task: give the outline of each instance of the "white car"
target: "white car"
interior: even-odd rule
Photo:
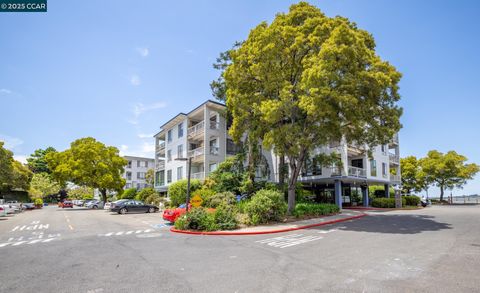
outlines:
[[[110,210],[111,204],[113,203],[109,202],[106,202],[104,205],[103,209],[106,210]]]
[[[2,204],[4,205],[0,205],[4,210],[5,210],[6,214],[12,214],[16,211],[15,210],[11,205],[7,204]]]
[[[2,206],[4,205],[0,205],[0,217],[4,217],[7,216],[7,210]]]

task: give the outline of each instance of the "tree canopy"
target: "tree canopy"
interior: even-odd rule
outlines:
[[[465,156],[461,155],[454,151],[450,151],[445,154],[435,150],[430,150],[426,157],[420,160],[421,167],[424,174],[430,178],[434,184],[440,188],[440,199],[442,202],[445,189],[461,188],[465,185],[467,181],[472,179],[480,170],[480,166],[474,163],[466,163],[468,159]]]
[[[20,162],[14,160],[12,152],[4,147],[4,142],[0,141],[0,191],[9,191],[13,189],[20,189],[26,191],[29,189],[30,182],[32,178],[32,172]]]
[[[46,160],[45,157],[48,153],[52,152],[56,152],[56,149],[52,147],[48,147],[45,149],[39,149],[35,150],[33,154],[32,153],[28,159],[27,157],[28,166],[31,171],[35,173],[40,173],[44,172],[47,173],[51,173]]]
[[[317,8],[305,2],[291,5],[289,13],[278,13],[272,23],[262,22],[250,32],[247,40],[230,50],[219,82],[225,82],[226,104],[233,118],[230,134],[236,141],[240,141],[246,133],[250,140],[261,140],[266,147],[272,148],[277,155],[286,156],[290,169],[288,184],[288,202],[290,213],[295,205],[295,185],[306,156],[316,148],[332,141],[343,140],[371,146],[387,143],[401,127],[399,120],[402,110],[395,104],[399,100],[398,85],[401,75],[392,65],[382,60],[375,52],[375,41],[367,31],[357,28],[356,24],[343,17],[328,18]]]
[[[32,198],[44,198],[50,195],[58,194],[61,188],[61,187],[49,174],[44,172],[45,173],[35,173],[33,176],[31,181],[29,193]]]
[[[94,188],[98,188],[102,195],[104,201],[106,201],[107,194],[107,190],[111,190],[120,191],[125,184],[125,180],[121,176],[128,161],[119,156],[119,151],[116,147],[108,146],[91,137],[76,140],[72,142],[70,148],[62,152],[51,152],[46,155],[48,166],[51,169],[53,177],[62,183],[70,181],[78,185]]]

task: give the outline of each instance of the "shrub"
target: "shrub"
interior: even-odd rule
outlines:
[[[235,204],[236,200],[235,196],[233,193],[229,192],[223,192],[221,193],[217,193],[206,198],[203,203],[205,207],[208,207],[215,208],[222,204],[225,205],[231,205]]]
[[[87,200],[92,199],[94,198],[93,194],[84,194],[82,197],[83,200]]]
[[[405,199],[407,207],[408,206],[418,206],[420,203],[420,198],[417,196],[404,196],[403,198]]]
[[[209,231],[213,231],[218,230],[218,226],[215,222],[215,214],[207,212],[205,208],[200,207],[198,208],[192,208],[189,212],[182,216],[178,218],[175,222],[175,228],[185,230],[194,230]]]
[[[336,213],[338,213],[340,210],[338,206],[334,204],[324,204],[304,203],[300,203],[295,206],[294,214],[296,217],[309,216],[315,216],[328,215]]]
[[[34,205],[37,206],[42,206],[43,204],[43,199],[40,198],[36,198],[34,201]]]
[[[262,189],[257,192],[245,206],[245,210],[249,217],[250,223],[254,225],[262,223],[266,223],[271,220],[279,220],[283,216],[284,216],[287,210],[287,205],[283,198],[283,195],[278,191]]]
[[[220,164],[216,170],[210,173],[208,181],[211,187],[217,192],[224,192],[228,191],[236,193],[240,193],[240,191],[244,177],[243,168],[243,161],[240,157],[236,156],[234,157],[228,158]]]
[[[122,194],[120,195],[119,195],[118,199],[134,199],[137,192],[138,191],[134,188],[131,188],[124,190]]]
[[[395,208],[395,198],[375,198],[371,203],[373,207],[384,208]],[[402,206],[405,206],[406,204],[406,199],[404,198],[402,198]]]
[[[385,197],[385,190],[384,186],[376,185],[372,185],[370,186],[369,187],[369,195],[374,198],[379,197]],[[394,195],[394,190],[392,186],[389,191],[390,195],[390,197],[393,197]]]
[[[140,191],[135,195],[135,199],[141,201],[146,201],[146,200],[148,197],[158,195],[158,194],[153,188],[149,187],[147,188],[145,188]]]
[[[296,201],[299,203],[314,203],[315,197],[314,193],[313,192],[309,190],[303,189],[301,185],[297,185],[296,188],[295,192],[296,194]]]
[[[242,200],[238,202],[237,202],[235,206],[236,207],[238,212],[241,213],[246,213],[246,207],[249,202],[249,200]]]
[[[176,182],[171,184],[168,188],[168,194],[171,200],[171,205],[174,206],[178,206],[181,204],[185,203],[186,199],[187,187],[187,180],[180,180]],[[190,193],[192,194],[197,190],[201,188],[201,183],[198,179],[193,179],[190,183]]]
[[[157,206],[159,206],[161,202],[163,202],[165,199],[159,195],[157,194],[151,194],[151,195],[147,197],[144,201],[146,204],[151,204]]]
[[[214,214],[214,220],[219,229],[224,230],[232,230],[238,228],[237,214],[233,206],[229,205],[222,204],[217,207],[217,208]]]
[[[211,189],[204,186],[200,189],[199,189],[192,193],[191,197],[195,196],[197,195],[201,197],[203,201],[202,205],[206,207],[205,203],[209,201],[209,198],[215,194],[215,191]]]

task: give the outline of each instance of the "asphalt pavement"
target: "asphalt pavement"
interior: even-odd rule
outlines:
[[[277,234],[238,236],[202,236],[171,233],[160,213],[119,215],[100,210],[87,210],[82,208],[66,209],[50,207],[0,219],[0,292],[263,292],[480,292],[480,206],[436,206],[420,210],[380,212],[369,212],[369,216],[348,222]]]

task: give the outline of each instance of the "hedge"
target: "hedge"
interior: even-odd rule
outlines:
[[[396,206],[395,202],[395,198],[374,198],[371,204],[373,207],[384,208],[395,208]],[[402,198],[402,206],[406,206],[406,199],[404,198]]]
[[[406,200],[406,205],[409,206],[418,206],[420,203],[420,198],[417,196],[406,196],[402,197]]]
[[[304,203],[300,203],[298,204],[297,204],[294,211],[294,215],[297,217],[310,216],[316,216],[329,215],[334,214],[339,212],[340,210],[338,206],[334,204],[326,204]]]

